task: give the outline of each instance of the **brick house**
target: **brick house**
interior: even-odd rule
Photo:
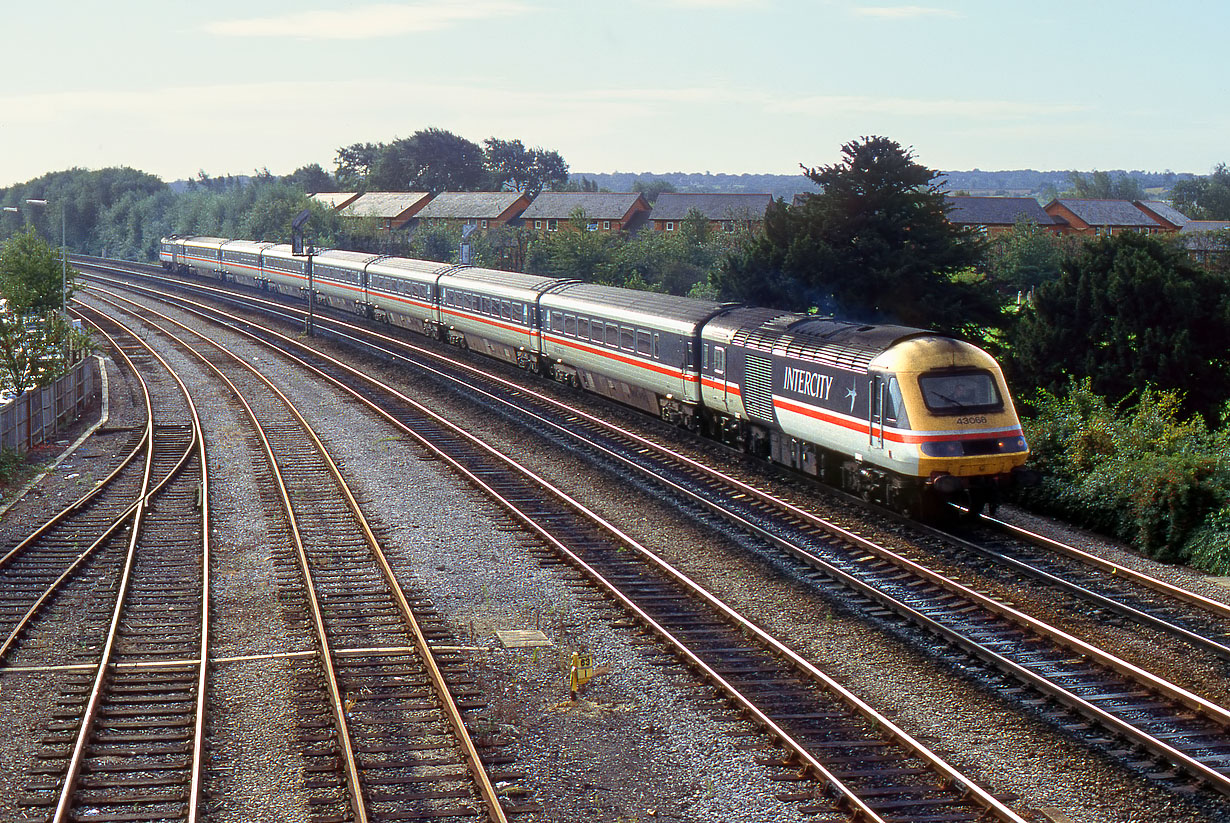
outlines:
[[[1192,260],[1199,263],[1211,263],[1225,256],[1230,250],[1230,221],[1218,221],[1188,220],[1178,231],[1178,241],[1187,251]]]
[[[641,193],[551,192],[541,192],[521,216],[524,227],[540,232],[549,232],[572,226],[573,215],[580,211],[584,212],[588,230],[609,232],[620,231],[634,231],[644,224],[651,207]]]
[[[423,226],[433,224],[450,226],[465,225],[474,225],[481,229],[497,228],[518,220],[521,214],[530,205],[530,197],[525,193],[513,191],[509,192],[444,192],[439,194],[416,215],[415,226]]]
[[[396,231],[402,228],[430,202],[431,194],[424,192],[369,192],[359,196],[340,209],[340,214],[347,218],[375,218],[378,222],[379,228],[384,231]]]
[[[1147,212],[1129,200],[1087,199],[1075,199],[1062,198],[1053,200],[1043,208],[1048,214],[1062,225],[1061,233],[1083,235],[1106,236],[1132,232],[1155,234],[1171,231]]]
[[[706,217],[712,230],[732,232],[741,227],[757,232],[763,225],[765,213],[773,197],[768,194],[708,194],[662,193],[658,198],[649,217],[655,231],[674,232],[693,210]]]
[[[1011,230],[1018,222],[1027,221],[1057,233],[1063,226],[1057,223],[1033,197],[958,196],[948,195],[944,198],[948,206],[947,218],[951,224],[969,228],[987,237],[993,237]]]
[[[1168,232],[1176,232],[1181,231],[1182,227],[1191,220],[1167,203],[1160,201],[1134,201],[1135,205],[1155,220]]]

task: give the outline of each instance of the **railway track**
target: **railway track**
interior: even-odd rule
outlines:
[[[140,377],[147,413],[147,426],[136,447],[108,479],[107,491],[88,494],[6,555],[5,573],[22,577],[24,598],[32,601],[9,632],[0,657],[11,677],[59,671],[53,719],[46,727],[36,765],[28,773],[20,802],[25,820],[196,820],[202,753],[208,622],[208,508],[204,452],[196,410],[188,390],[168,366],[121,325],[104,321],[106,337]],[[132,470],[138,451],[145,453],[139,473]]]
[[[335,361],[282,338],[276,341],[279,348],[349,391],[499,502],[514,520],[540,538],[545,548],[564,558],[663,640],[669,648],[790,754],[775,764],[806,787],[789,795],[810,810],[845,809],[855,820],[960,819],[1021,820],[1017,815],[838,684],[606,522],[594,517],[564,494],[424,408]]]
[[[895,614],[964,649],[967,654],[990,664],[1018,687],[1022,682],[1045,700],[1055,700],[1112,735],[1100,741],[1109,751],[1122,750],[1137,767],[1154,774],[1173,768],[1222,792],[1227,793],[1226,710],[1016,610],[928,571],[884,548],[841,531],[729,477],[723,477],[642,438],[623,431],[624,445],[609,448],[586,435],[590,444],[614,460],[652,476],[704,508],[739,522],[827,579],[865,597],[871,615]],[[503,381],[491,380],[516,397],[515,401],[502,400],[512,416],[536,404],[551,408],[536,425],[548,427],[556,436],[569,437],[581,421],[608,431],[608,425],[577,409],[561,409],[559,403]],[[409,347],[416,361],[432,360],[431,369],[457,368],[468,394],[476,392],[477,370],[438,364],[443,358],[421,347],[383,337],[376,344],[370,331],[358,332],[347,324],[347,329],[330,333],[343,338],[363,337],[360,344],[387,359],[403,360]],[[684,482],[676,481],[682,464],[699,474]],[[1170,765],[1162,768],[1148,762],[1155,758]],[[781,512],[788,512],[794,523],[783,523]],[[294,311],[280,306],[277,311],[293,316]],[[674,465],[653,464],[662,459]]]
[[[454,653],[433,651],[432,640],[448,639],[434,620],[430,601],[411,601],[404,592],[358,502],[323,443],[293,403],[256,369],[215,343],[129,307],[176,345],[198,357],[231,391],[253,425],[273,481],[270,493],[283,513],[316,646],[313,664],[302,669],[296,691],[306,772],[312,774],[310,803],[316,820],[379,820],[443,818],[506,820],[505,813],[480,754],[464,724],[463,709],[476,707],[474,691],[454,695],[452,688],[471,685],[465,665]]]

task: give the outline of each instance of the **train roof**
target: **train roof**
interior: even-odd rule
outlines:
[[[191,236],[189,237],[182,237],[172,238],[177,242],[181,242],[187,244],[191,244],[214,247],[219,247],[223,244],[229,242],[228,238],[205,236]]]
[[[544,297],[543,304],[562,309],[593,313],[599,316],[619,317],[634,321],[656,321],[655,325],[666,321],[679,326],[679,331],[689,331],[722,311],[727,304],[665,294],[588,283],[573,283],[557,289]]]
[[[455,268],[455,264],[398,257],[387,257],[373,261],[368,267],[368,272],[372,274],[382,274],[395,276],[417,275],[422,280],[424,275],[434,280],[437,275]]]
[[[730,343],[783,356],[820,363],[848,370],[865,371],[878,356],[902,341],[920,337],[953,338],[943,333],[896,325],[859,324],[828,317],[819,317],[777,312],[775,317],[764,317],[769,310],[757,309],[742,317],[732,313],[731,321],[743,320],[746,324],[734,330]]]
[[[327,264],[331,262],[349,264],[350,267],[362,269],[368,263],[378,259],[382,255],[370,253],[332,249],[327,249],[313,254],[316,260]]]
[[[538,295],[559,284],[569,282],[565,279],[545,277],[523,273],[502,271],[478,267],[461,266],[442,273],[439,283],[441,287],[452,286],[464,288],[469,287],[485,288],[504,297],[526,300],[533,302]]]

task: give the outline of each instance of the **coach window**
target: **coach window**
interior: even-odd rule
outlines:
[[[712,345],[708,343],[704,343],[702,347],[702,359],[703,365],[702,367],[704,371],[709,371],[711,368],[711,353]]]
[[[620,327],[620,348],[630,352],[634,351],[634,342],[635,344],[634,330],[626,327]]]
[[[563,332],[563,316],[561,312],[552,311],[550,314],[551,326],[551,330],[554,332]]]
[[[637,332],[637,353],[642,355],[649,356],[652,352],[652,345],[650,332],[639,330]]]
[[[590,320],[590,339],[594,342],[600,344],[604,343],[605,339],[605,332],[604,325],[601,321],[595,320]]]
[[[568,313],[565,317],[565,334],[575,337],[577,332],[577,326],[576,317]]]
[[[501,302],[501,318],[508,320],[512,319],[512,308],[509,301],[506,300]]]
[[[660,334],[655,332],[653,335],[653,350],[652,355],[654,359],[660,359]]]
[[[725,348],[723,347],[715,346],[713,354],[714,358],[713,362],[714,366],[714,372],[720,375],[725,373]]]
[[[481,297],[481,313],[488,315],[493,314],[492,310],[491,299],[487,297]]]
[[[606,344],[612,348],[618,349],[619,345],[619,327],[615,324],[609,322],[606,326]]]
[[[586,318],[578,317],[577,322],[577,334],[578,338],[587,340],[589,337],[589,320]]]

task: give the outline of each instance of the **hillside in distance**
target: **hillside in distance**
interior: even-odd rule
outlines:
[[[680,192],[767,193],[790,202],[795,194],[818,191],[817,187],[804,175],[744,174],[616,172],[612,173],[574,173],[570,175],[571,182],[592,181],[601,189],[617,192],[632,192],[634,183],[646,184],[656,180],[667,180]],[[975,169],[968,171],[945,171],[940,181],[941,187],[951,192],[962,192],[974,195],[1032,196],[1045,200],[1072,187],[1071,180],[1072,171],[1048,171],[1024,170],[984,171]],[[1108,173],[1116,179],[1125,175],[1137,179],[1144,190],[1153,196],[1167,192],[1177,181],[1201,176],[1189,173],[1112,170]],[[1079,172],[1087,176],[1093,172]]]

